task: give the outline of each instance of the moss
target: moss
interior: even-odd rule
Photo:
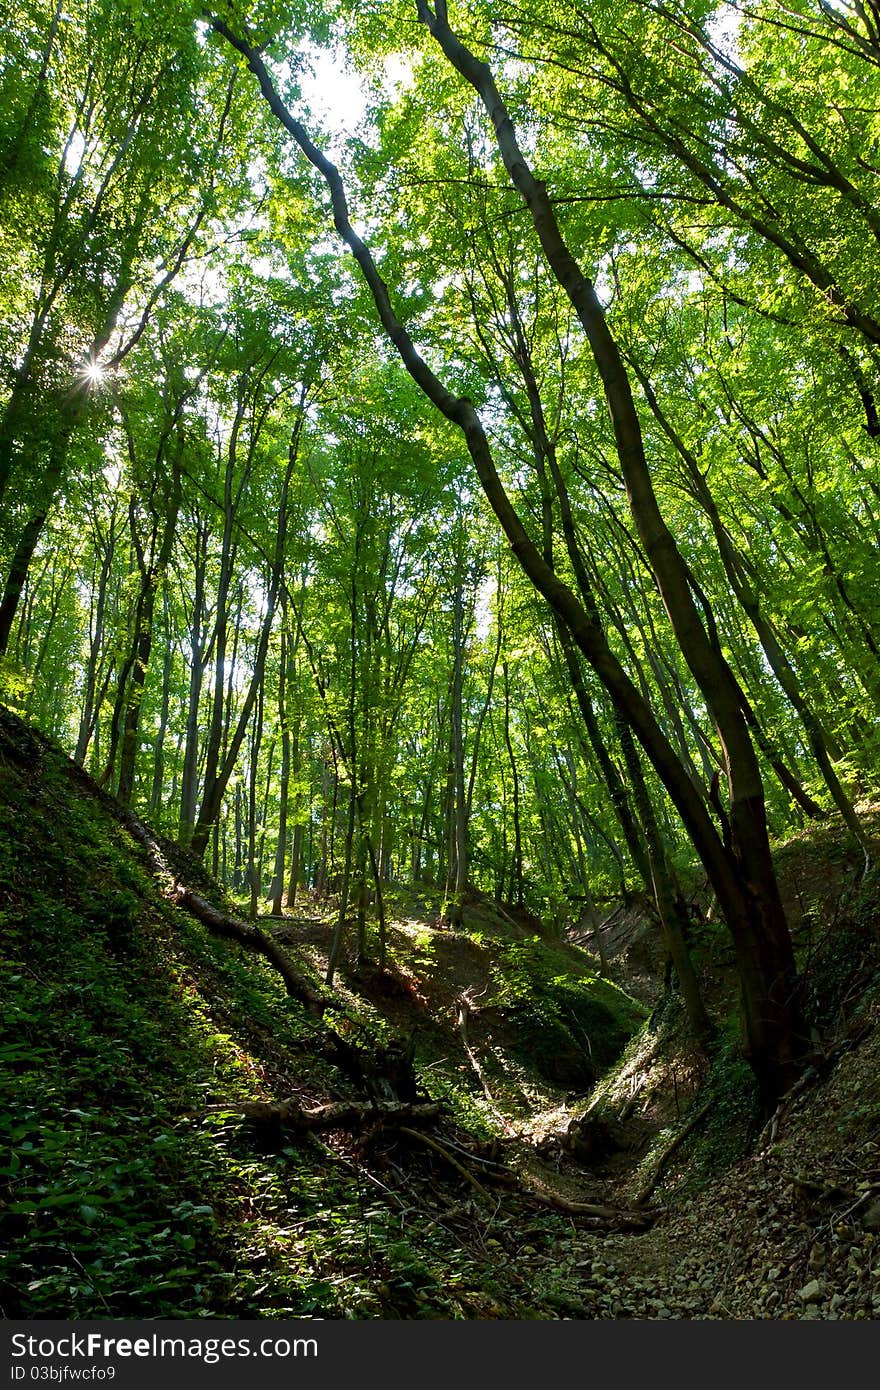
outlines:
[[[496,1001],[504,1007],[513,1029],[508,1045],[512,1055],[530,1066],[545,1080],[563,1087],[586,1091],[618,1057],[645,1017],[644,1008],[615,985],[592,974],[576,953],[565,959],[555,947],[536,940],[499,947],[499,961],[493,972],[497,989]]]
[[[842,1019],[852,1014],[880,982],[880,870],[875,866],[840,904],[833,929],[827,932],[803,964],[802,985],[806,1020],[821,1033],[838,1029]]]

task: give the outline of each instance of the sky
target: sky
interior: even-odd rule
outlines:
[[[330,138],[324,145],[324,151],[332,158],[341,156],[343,139],[356,133],[366,114],[369,96],[367,83],[351,68],[342,50],[331,50],[309,47],[307,53],[311,73],[304,69],[299,80],[303,99]],[[384,60],[384,88],[389,95],[394,95],[397,88],[408,84],[411,80],[411,64],[401,56],[392,55]]]

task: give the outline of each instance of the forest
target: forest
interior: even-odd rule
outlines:
[[[0,1259],[0,1306],[14,1317],[875,1317],[880,1219],[880,957],[877,771],[880,760],[880,6],[867,0],[382,0],[192,4],[158,0],[29,0],[0,14],[0,910],[8,1015],[0,1061],[15,1098],[1,1171],[10,1253]],[[755,1224],[754,1153],[781,1212],[748,1248],[757,1304],[704,1260],[665,1281],[672,1248],[728,1193],[722,1244]],[[537,1265],[486,1284],[483,1265]]]

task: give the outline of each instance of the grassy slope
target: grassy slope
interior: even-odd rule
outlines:
[[[4,1207],[0,1220],[0,1308],[6,1317],[371,1316],[397,1317],[554,1316],[557,1277],[549,1260],[543,1278],[531,1278],[505,1260],[487,1274],[487,1241],[504,1232],[506,1217],[496,1221],[492,1238],[467,1186],[423,1148],[399,1146],[362,1163],[350,1135],[260,1150],[252,1133],[214,1107],[296,1093],[305,1104],[350,1093],[347,1084],[322,1053],[322,1025],[309,1019],[260,960],[208,935],[199,924],[158,897],[140,854],[89,781],[50,745],[0,713],[0,901],[5,1032],[0,1040],[0,1072],[7,1097],[0,1126]],[[513,1200],[518,1242],[549,1251],[570,1224],[550,1213],[530,1214]],[[453,1069],[440,1086],[466,1115],[475,1081]],[[638,1021],[638,1012],[621,996],[620,1044]],[[557,960],[558,988],[586,999],[589,986],[565,980]],[[520,969],[507,982],[514,995],[527,977]]]

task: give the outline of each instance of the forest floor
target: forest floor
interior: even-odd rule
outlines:
[[[590,937],[574,929],[567,943],[537,941],[529,917],[476,898],[467,907],[463,932],[443,931],[437,904],[423,898],[407,904],[423,915],[393,922],[389,949],[395,962],[389,978],[347,961],[341,974],[354,1003],[366,1000],[401,1030],[433,1028],[435,1050],[457,1053],[459,1071],[466,1070],[452,1025],[460,992],[490,1002],[469,1019],[469,1041],[490,1092],[477,1102],[503,1123],[507,1158],[549,1198],[633,1207],[649,1188],[657,1219],[642,1233],[574,1231],[551,1255],[555,1268],[578,1271],[577,1295],[556,1294],[561,1315],[587,1317],[862,1319],[880,1315],[880,985],[876,889],[858,887],[859,856],[834,826],[797,835],[777,852],[782,883],[816,1027],[816,1053],[800,1087],[760,1129],[751,1084],[731,1039],[713,1061],[689,1039],[676,997],[668,997],[585,1101],[577,1092],[566,1094],[545,1075],[511,1076],[510,1034],[492,1000],[492,973],[519,939],[546,953],[571,953],[575,973]],[[662,997],[664,967],[656,930],[641,904],[634,902],[617,906],[602,923],[610,972],[619,985],[645,1000]],[[703,987],[716,1016],[735,1001],[732,964],[726,944],[704,934],[696,949]],[[310,954],[317,969],[325,967],[329,925],[316,912],[278,928],[278,934]],[[506,1238],[502,1228],[497,1251],[537,1275],[549,1253]],[[862,807],[878,852],[877,808]]]
[[[705,1318],[866,1318],[880,1311],[880,965],[877,878],[856,885],[856,860],[834,828],[811,829],[779,849],[778,860],[797,939],[814,1039],[812,1067],[768,1127],[759,1118],[750,1073],[737,1054],[732,973],[723,934],[709,922],[695,931],[695,956],[721,1035],[709,1054],[689,1042],[676,994],[662,991],[663,963],[637,901],[609,911],[605,927],[611,982],[577,940],[555,940],[532,918],[475,896],[460,930],[443,930],[431,890],[391,898],[387,973],[344,953],[333,1001],[322,1019],[310,1016],[257,951],[218,937],[173,903],[112,802],[48,742],[0,713],[0,904],[5,1002],[0,1067],[8,1101],[1,1116],[0,1310],[8,1317]],[[293,1097],[306,1112],[332,1101],[375,1104],[395,1047],[414,1054],[420,1096],[444,1102],[435,1128],[348,1125],[319,1134],[248,1123],[246,1106]],[[326,905],[303,905],[280,921],[261,921],[319,988],[333,921]],[[174,875],[229,910],[199,865],[165,845]]]

